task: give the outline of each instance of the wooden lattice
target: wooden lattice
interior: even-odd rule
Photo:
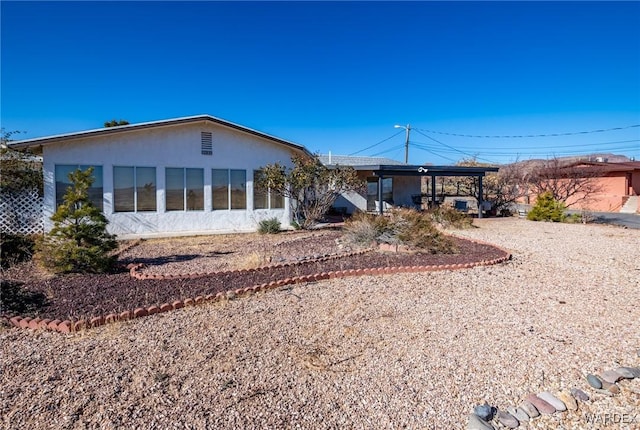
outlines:
[[[16,234],[35,234],[42,233],[44,229],[43,216],[43,198],[39,196],[36,190],[17,193],[0,193],[0,228],[2,232]]]

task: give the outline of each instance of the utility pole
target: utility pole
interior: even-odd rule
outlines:
[[[410,124],[405,125],[407,126],[394,125],[394,128],[403,128],[406,130],[405,151],[405,164],[408,164],[409,146],[410,131],[411,129]]]

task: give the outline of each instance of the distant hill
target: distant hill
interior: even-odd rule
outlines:
[[[594,153],[583,155],[575,156],[557,157],[558,160],[568,163],[580,161],[603,162],[614,163],[634,161],[627,156],[610,153]],[[545,159],[530,159],[512,163],[525,167],[531,167],[542,164],[548,160]]]

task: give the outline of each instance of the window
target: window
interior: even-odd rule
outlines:
[[[56,208],[64,202],[64,195],[68,187],[72,185],[68,175],[78,169],[85,170],[93,166],[93,173],[94,181],[92,185],[88,190],[89,198],[94,205],[102,211],[103,209],[103,175],[102,166],[90,165],[55,165],[55,181],[56,203]]]
[[[156,211],[156,169],[153,167],[114,167],[113,175],[114,179],[114,212],[131,212]]]
[[[371,178],[367,178],[367,211],[375,211],[379,209],[376,204],[378,200],[378,178],[373,177]],[[393,204],[393,183],[392,178],[382,178],[382,200],[387,203]]]
[[[260,178],[263,174],[262,170],[255,170],[254,173],[254,209],[280,209],[284,208],[284,200],[282,196],[270,190],[267,193],[263,190],[259,190],[255,185]]]
[[[246,209],[246,170],[212,169],[212,210],[242,209]]]
[[[166,182],[165,180],[166,192],[166,211],[204,210],[204,169],[180,168],[166,168],[165,172]]]

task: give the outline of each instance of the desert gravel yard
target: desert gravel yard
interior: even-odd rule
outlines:
[[[592,397],[576,411],[544,416],[529,423],[527,429],[640,428],[640,379],[620,381],[621,393],[611,397],[589,389],[584,376],[621,366],[640,366],[640,231],[597,225],[537,223],[511,218],[476,220],[474,229],[454,231],[457,235],[493,243],[511,251],[514,259],[504,264],[465,270],[343,278],[287,287],[244,298],[192,307],[127,322],[108,325],[74,335],[0,327],[0,427],[10,429],[140,428],[145,429],[183,428],[208,429],[268,428],[449,429],[464,428],[473,406],[486,401],[502,409],[517,405],[527,394],[580,387]],[[589,424],[590,418],[613,414],[634,422]]]

